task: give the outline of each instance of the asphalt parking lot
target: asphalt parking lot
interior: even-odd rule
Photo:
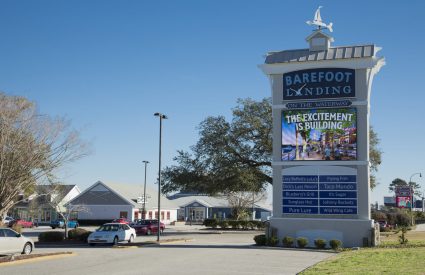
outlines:
[[[261,232],[229,232],[221,234],[207,232],[201,228],[189,228],[183,231],[176,228],[169,228],[161,238],[164,240],[169,239],[183,239],[187,241],[179,241],[157,245],[137,247],[116,248],[109,246],[102,246],[90,247],[86,245],[78,247],[48,247],[36,249],[36,253],[67,251],[73,252],[72,256],[55,257],[24,262],[17,262],[12,265],[0,265],[0,274],[86,274],[221,274],[295,274],[316,263],[333,255],[335,253],[310,250],[287,249],[281,248],[267,248],[253,246],[253,236]],[[33,238],[45,229],[41,228],[25,230],[24,234]],[[156,236],[139,236],[136,241],[156,240]]]

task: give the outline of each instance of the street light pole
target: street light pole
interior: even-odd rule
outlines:
[[[146,185],[147,169],[147,164],[150,162],[145,160],[141,162],[143,162],[144,163],[145,167],[144,184],[143,203],[143,207],[142,216],[143,219],[146,219]]]
[[[413,219],[414,221],[413,214],[413,203],[414,193],[413,195],[414,191],[412,185],[411,186],[413,176],[418,175],[420,176],[418,177],[422,177],[422,174],[418,172],[419,173],[415,173],[411,175],[409,181],[409,185],[411,188],[411,204],[410,208],[411,212],[411,223],[413,227]]]
[[[161,160],[162,140],[162,120],[169,118],[165,115],[160,113],[155,113],[154,116],[158,116],[160,121],[159,143],[159,161],[158,180],[158,219],[157,238],[157,242],[161,241],[160,240],[160,221],[161,217],[160,206],[161,183]]]

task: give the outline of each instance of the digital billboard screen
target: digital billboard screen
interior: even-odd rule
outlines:
[[[335,108],[333,109],[283,110],[282,112],[282,144],[281,153],[283,161],[297,161],[308,160],[319,161],[323,160],[332,161],[336,161],[357,160],[357,115],[356,108]]]
[[[397,198],[396,196],[396,201],[398,209],[399,208],[411,208],[411,198],[409,197],[402,196],[398,196]]]

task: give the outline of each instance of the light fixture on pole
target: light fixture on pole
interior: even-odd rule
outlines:
[[[410,207],[411,213],[413,210],[413,200],[414,196],[413,192],[414,194],[413,186],[411,185],[413,176],[418,175],[420,176],[418,177],[422,177],[422,174],[418,172],[419,173],[415,173],[410,176],[409,183],[408,183],[411,188],[411,196]],[[412,212],[411,214],[411,223],[413,227],[413,214]]]
[[[144,184],[143,203],[142,218],[142,219],[146,219],[146,184],[147,168],[147,164],[150,162],[145,160],[141,162],[143,162],[144,163],[145,167]]]
[[[162,132],[162,120],[169,118],[165,115],[160,113],[156,113],[153,115],[159,117],[160,123],[159,142],[159,161],[158,180],[158,219],[157,238],[157,242],[159,242],[160,238],[161,227],[160,226],[161,219],[160,204],[161,184],[161,160]]]

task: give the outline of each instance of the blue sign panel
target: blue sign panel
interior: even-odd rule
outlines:
[[[283,197],[286,198],[318,198],[318,192],[316,191],[283,191]]]
[[[318,183],[319,177],[317,176],[283,176],[282,179],[284,183],[292,182],[299,183]]]
[[[357,200],[355,199],[320,199],[320,206],[347,206],[356,207],[357,205]]]
[[[357,198],[357,192],[355,191],[320,191],[320,198],[331,198],[335,199],[350,198]]]
[[[357,184],[355,183],[320,183],[320,190],[353,190],[353,191],[357,190]]]
[[[283,199],[283,205],[294,206],[318,206],[318,200],[316,199]]]
[[[283,213],[292,214],[318,214],[318,207],[285,207],[284,205],[283,209]]]
[[[350,215],[357,214],[357,187],[356,176],[352,175],[324,175],[320,176],[306,175],[301,176],[293,175],[290,176],[286,175],[282,177],[283,190],[282,193],[283,198],[282,202],[284,214],[312,214],[335,215]]]
[[[355,69],[335,68],[319,68],[317,69],[310,69],[290,72],[283,74],[283,100],[317,99],[355,97]]]
[[[350,208],[346,207],[320,207],[320,214],[339,214],[337,215],[346,214],[350,215],[354,214],[357,214],[357,208],[355,207]]]
[[[283,190],[302,190],[300,191],[309,190],[316,190],[317,192],[319,184],[315,183],[284,183],[283,188]]]
[[[319,180],[320,180],[321,183],[327,182],[328,183],[338,183],[347,182],[356,183],[356,176],[354,175],[343,175],[345,176],[337,175],[328,175],[326,176],[320,176]]]

